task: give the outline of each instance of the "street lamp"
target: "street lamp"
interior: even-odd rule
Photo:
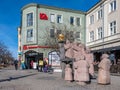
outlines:
[[[64,35],[62,34],[60,34],[59,33],[58,38],[59,43],[63,43],[64,39]]]

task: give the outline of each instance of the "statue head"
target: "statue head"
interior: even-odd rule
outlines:
[[[68,64],[67,63],[66,68],[70,68],[70,65]]]
[[[108,58],[110,56],[107,54],[103,54],[101,58],[101,59]]]
[[[70,43],[70,42],[67,38],[66,43],[66,44]]]
[[[88,48],[87,46],[85,51],[88,53],[92,52],[91,51],[89,47]]]
[[[85,56],[84,55],[80,55],[80,60],[85,60]]]

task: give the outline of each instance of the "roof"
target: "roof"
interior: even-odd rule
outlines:
[[[20,10],[24,10],[25,9],[33,6],[39,8],[44,8],[49,9],[62,11],[69,12],[77,13],[81,14],[85,14],[87,13],[83,11],[70,9],[57,7],[53,6],[51,6],[40,4],[35,3],[31,3],[26,5]]]

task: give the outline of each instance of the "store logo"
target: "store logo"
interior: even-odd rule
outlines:
[[[48,20],[48,16],[44,13],[40,13],[40,19],[43,20]]]

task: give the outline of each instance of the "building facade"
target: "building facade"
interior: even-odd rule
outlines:
[[[32,59],[35,63],[36,62],[40,59],[43,59],[49,57],[49,53],[51,56],[52,50],[53,52],[55,51],[56,43],[58,43],[58,39],[57,38],[59,34],[62,34],[66,37],[64,38],[69,37],[69,39],[82,43],[84,43],[86,42],[85,35],[85,12],[78,11],[66,9],[54,7],[43,5],[31,3],[23,7],[21,11],[22,13],[21,24],[19,29],[18,27],[18,45],[19,59],[24,59],[28,69],[29,67],[30,69],[30,62]]]
[[[25,60],[27,64],[29,64],[31,59],[35,59],[33,60],[36,61],[39,59],[42,59],[46,57],[51,57],[51,62],[52,58],[52,53],[56,53],[55,49],[51,46],[55,46],[54,42],[55,43],[59,34],[63,34],[68,36],[71,41],[74,37],[74,41],[85,44],[88,47],[90,47],[95,56],[95,60],[99,61],[102,54],[103,53],[114,53],[115,55],[116,60],[120,59],[120,54],[119,56],[120,50],[120,29],[119,31],[120,25],[120,16],[119,18],[120,12],[120,7],[119,5],[120,1],[118,0],[101,0],[99,2],[86,12],[84,12],[73,10],[66,9],[48,6],[44,5],[36,4],[29,4],[23,7],[21,11],[22,11],[22,20],[20,28],[18,30],[18,47],[19,57]]]
[[[120,7],[119,5],[120,1],[118,0],[102,0],[94,6],[87,12],[86,19],[86,46],[89,46],[94,53],[96,57],[97,57],[99,58],[95,58],[99,60],[102,53],[109,53],[109,55],[112,51],[115,55],[116,57],[116,60],[120,58],[120,54],[119,56],[120,50],[120,29],[119,31],[120,25],[120,16],[119,18],[120,12]]]

